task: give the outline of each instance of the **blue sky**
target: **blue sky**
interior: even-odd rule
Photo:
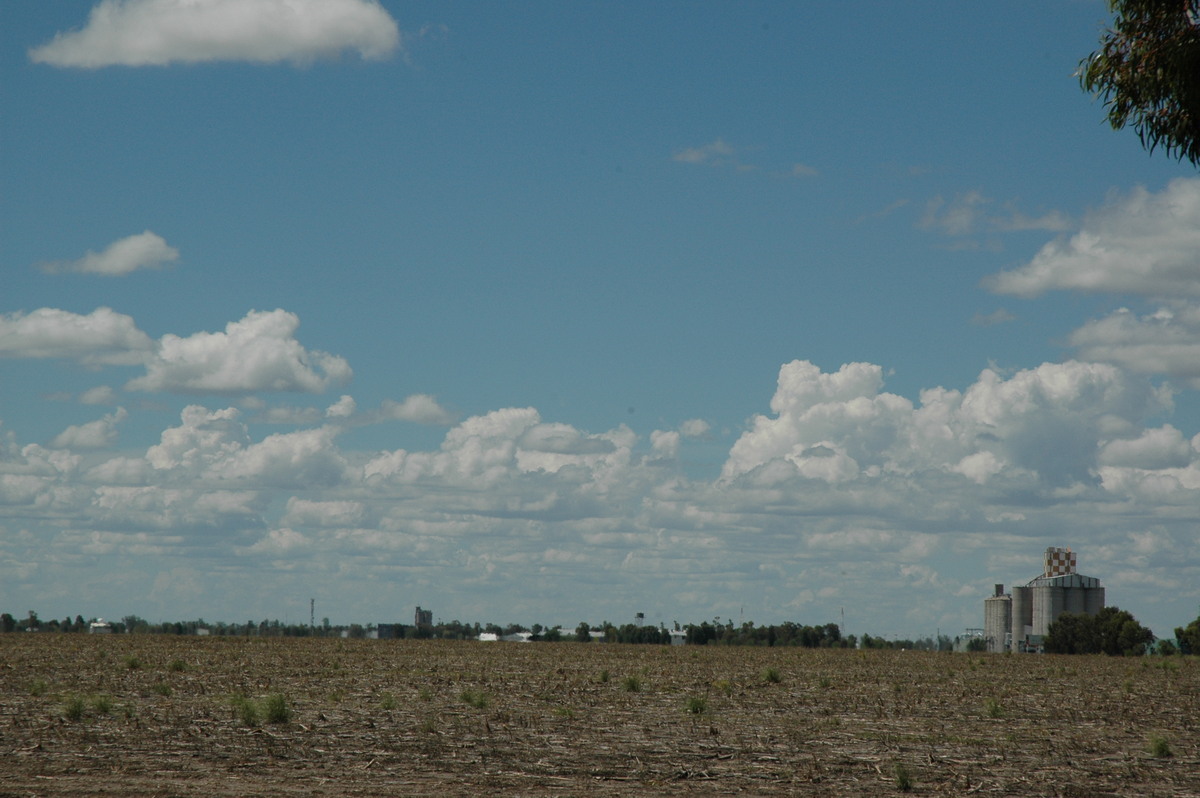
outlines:
[[[1193,167],[1142,150],[1133,131],[1113,132],[1072,74],[1108,22],[1104,2],[855,4],[372,3],[365,0],[108,0],[5,4],[0,17],[0,608],[16,613],[227,619],[306,618],[309,597],[335,622],[404,620],[418,603],[445,619],[554,623],[724,618],[825,623],[845,612],[848,631],[921,635],[979,625],[990,586],[1035,577],[1046,546],[1071,546],[1116,603],[1163,635],[1195,617],[1200,600],[1200,178]]]

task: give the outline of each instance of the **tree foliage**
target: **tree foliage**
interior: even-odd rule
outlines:
[[[1074,654],[1090,654],[1101,653],[1113,656],[1139,656],[1145,654],[1155,638],[1151,631],[1143,626],[1128,612],[1115,607],[1105,607],[1095,615],[1065,613],[1052,623],[1044,640],[1044,648],[1047,653]]]
[[[1116,20],[1101,38],[1101,48],[1080,62],[1079,77],[1082,88],[1103,99],[1110,123],[1115,130],[1132,124],[1144,147],[1151,152],[1159,146],[1168,154],[1200,167],[1200,0],[1108,0]]]
[[[1180,652],[1186,655],[1200,655],[1200,616],[1185,627],[1177,627],[1175,630],[1175,636]]]

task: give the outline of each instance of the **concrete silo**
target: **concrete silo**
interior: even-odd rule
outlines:
[[[985,600],[985,637],[988,652],[999,653],[1008,650],[1011,638],[1012,606],[1012,597],[1003,593],[1003,584],[996,584],[994,594]]]
[[[1030,586],[1032,593],[1032,634],[1036,636],[1044,636],[1047,632],[1050,625],[1063,613],[1065,604],[1065,589],[1057,584],[1036,584],[1042,580],[1035,580]]]
[[[1032,634],[1033,612],[1032,590],[1027,586],[1014,586],[1012,592],[1012,639],[1009,650],[1019,650],[1017,646]]]
[[[1043,573],[1023,586],[1013,586],[1011,597],[1002,595],[1002,585],[998,585],[995,594],[985,600],[985,627],[991,651],[1020,651],[1039,650],[1043,636],[1047,634],[1050,626],[1064,613],[1096,615],[1104,606],[1105,592],[1097,578],[1076,573],[1076,554],[1069,549],[1051,548],[1046,549]],[[993,629],[999,636],[1006,625],[1008,632],[1008,643],[995,647]]]

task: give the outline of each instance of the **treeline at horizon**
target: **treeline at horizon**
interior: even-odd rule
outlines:
[[[675,638],[688,645],[787,646],[811,648],[859,648],[951,651],[955,640],[945,635],[916,639],[888,639],[868,634],[844,636],[836,623],[812,626],[789,622],[760,626],[749,620],[736,627],[733,622],[705,621],[698,624],[674,624],[674,631],[662,626],[630,624],[616,625],[606,621],[594,626],[582,621],[573,631],[536,624],[528,627],[520,624],[470,623],[456,620],[426,624],[331,624],[327,617],[318,624],[296,624],[272,620],[233,622],[196,620],[151,622],[136,615],[126,615],[119,621],[104,621],[113,634],[142,634],[265,637],[309,637],[476,640],[484,633],[502,639],[524,638],[532,642],[592,642],[669,645]],[[97,618],[41,619],[32,611],[20,619],[7,612],[0,614],[0,633],[29,632],[68,633],[89,633]]]

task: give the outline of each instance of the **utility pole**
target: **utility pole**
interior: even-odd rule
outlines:
[[[310,598],[310,629],[315,627],[315,598]]]

